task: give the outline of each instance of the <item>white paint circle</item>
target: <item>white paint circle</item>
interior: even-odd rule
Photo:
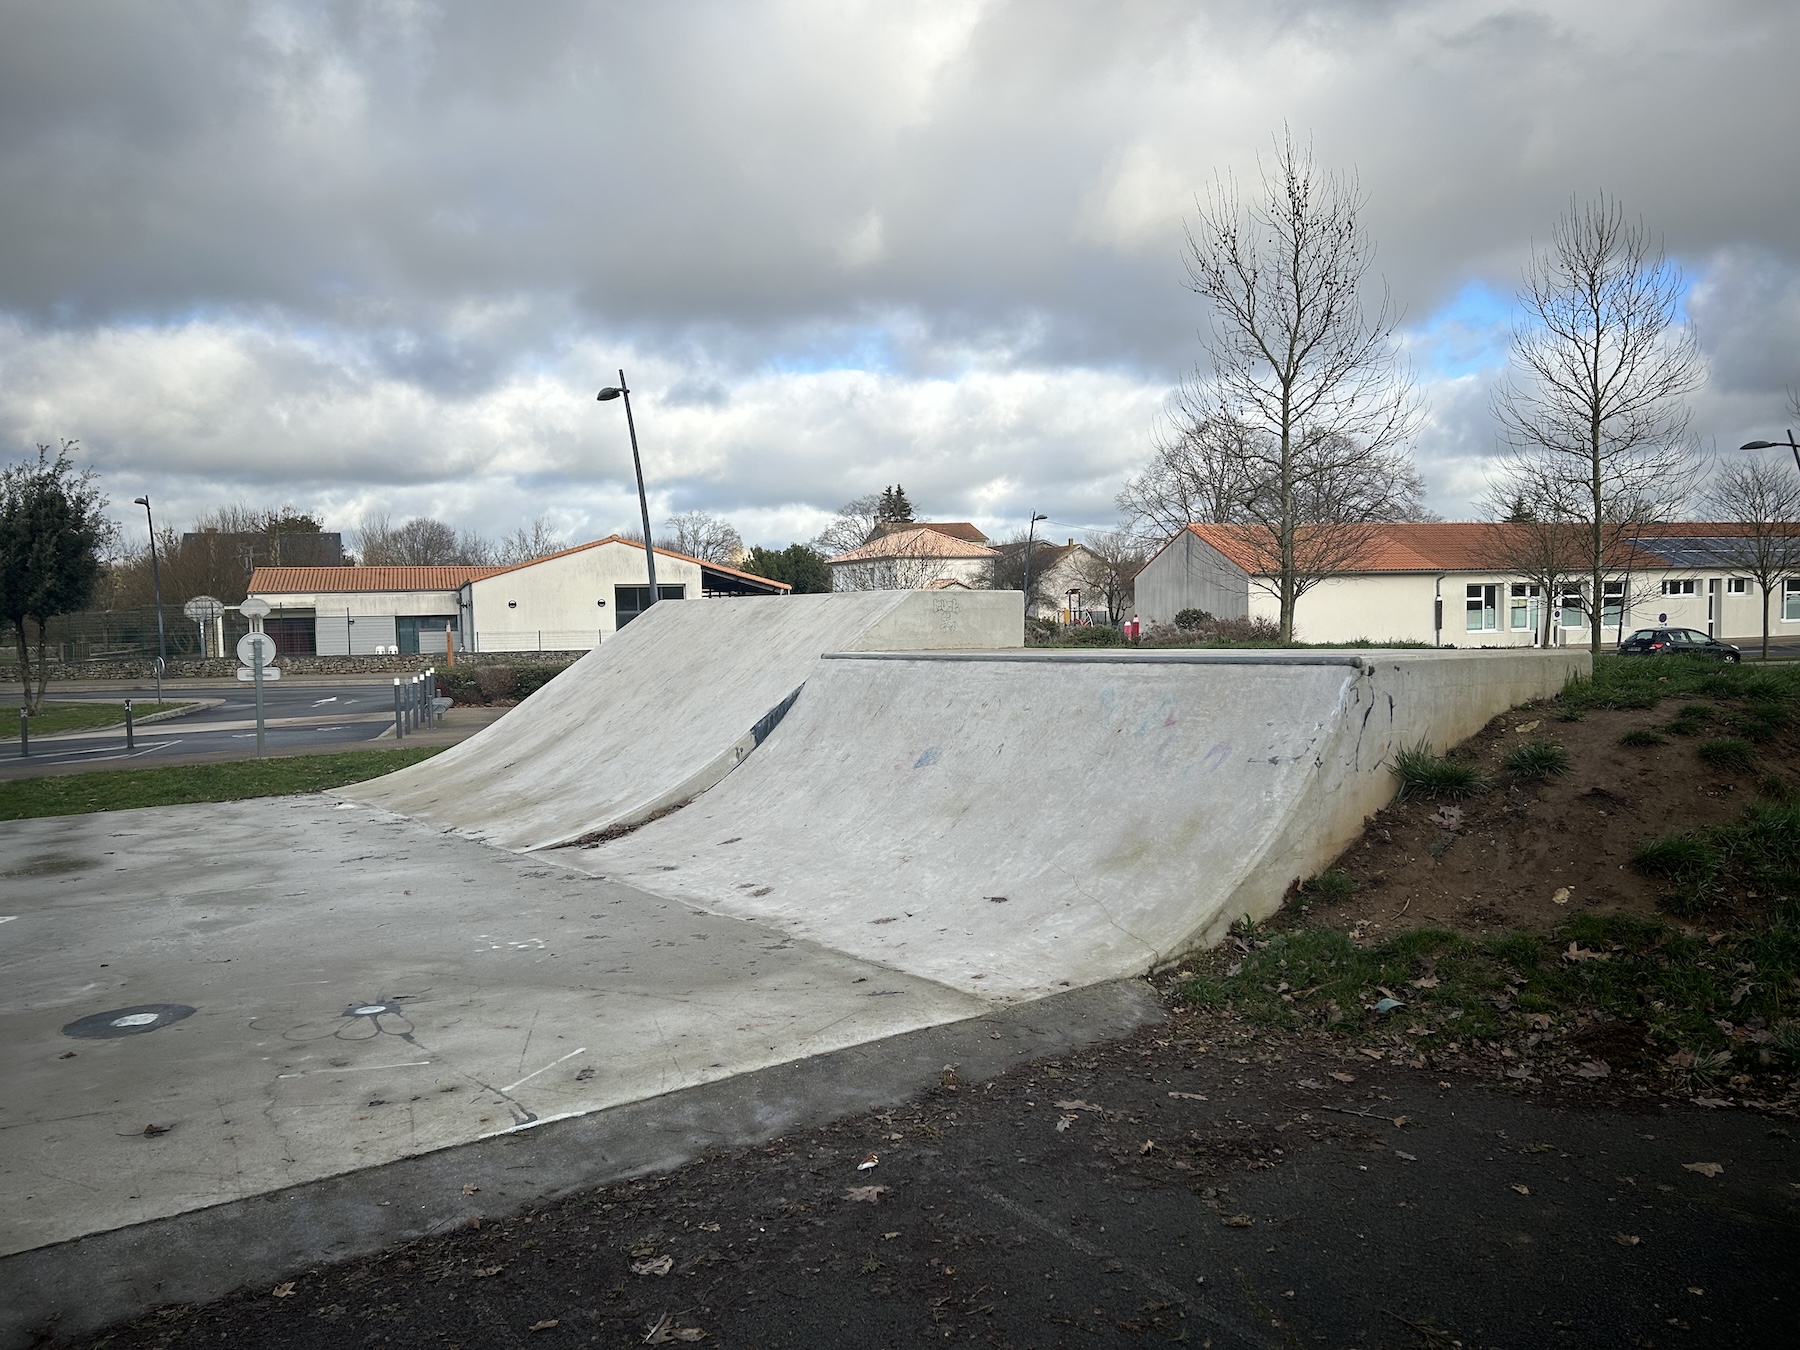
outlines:
[[[158,1021],[161,1014],[151,1013],[135,1013],[120,1017],[111,1021],[110,1025],[116,1027],[135,1027],[149,1025]]]
[[[372,1004],[356,1007],[353,1011],[354,1015],[363,1016],[371,1016],[381,1014],[390,1010],[383,1004]]]

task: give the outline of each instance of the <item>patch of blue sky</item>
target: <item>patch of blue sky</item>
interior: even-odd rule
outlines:
[[[771,355],[767,360],[767,367],[777,374],[802,375],[844,370],[891,373],[897,364],[894,336],[883,326],[861,326],[836,329],[820,335],[816,341]]]
[[[1419,325],[1408,327],[1406,345],[1426,378],[1458,378],[1492,372],[1507,362],[1514,312],[1512,298],[1477,279],[1466,282],[1450,300]]]

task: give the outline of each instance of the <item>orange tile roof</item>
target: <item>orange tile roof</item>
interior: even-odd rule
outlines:
[[[1528,527],[1494,522],[1387,523],[1373,527],[1363,556],[1345,571],[1360,573],[1420,573],[1506,571],[1522,548],[1510,539]],[[1249,574],[1268,572],[1270,534],[1256,526],[1194,523],[1185,528]],[[1744,526],[1695,523],[1643,527],[1636,548],[1621,544],[1612,565],[1656,568],[1670,565],[1652,552],[1656,537],[1720,536],[1744,532]]]
[[[507,568],[445,565],[430,566],[256,567],[248,585],[248,594],[332,593],[388,591],[437,591],[456,590],[469,581],[496,574]]]
[[[878,535],[857,548],[827,560],[831,564],[911,557],[989,559],[998,556],[993,549],[943,533],[926,526],[915,527]]]
[[[927,529],[950,537],[977,544],[985,544],[989,542],[988,536],[970,521],[940,522],[917,521],[903,523],[891,522],[878,524],[873,532],[876,536],[918,529]]]

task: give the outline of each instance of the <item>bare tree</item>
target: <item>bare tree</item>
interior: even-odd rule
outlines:
[[[1757,582],[1761,598],[1761,658],[1768,660],[1771,596],[1787,577],[1800,574],[1800,482],[1782,459],[1756,458],[1721,465],[1705,497],[1710,511],[1722,522],[1731,522],[1743,529],[1740,535],[1709,537],[1704,547],[1720,566],[1747,573]]]
[[[567,540],[555,531],[547,519],[541,517],[532,521],[529,526],[520,525],[509,535],[502,536],[491,548],[492,561],[498,565],[511,566],[535,560],[561,551],[569,546]]]
[[[705,561],[731,566],[744,554],[743,541],[738,531],[722,517],[696,510],[675,515],[665,521],[661,535],[662,547]]]
[[[1073,568],[1074,576],[1084,593],[1101,596],[1110,622],[1116,624],[1122,621],[1133,600],[1135,578],[1147,559],[1140,542],[1128,530],[1094,531],[1087,538],[1084,549],[1077,553]]]
[[[1365,199],[1353,175],[1328,174],[1316,165],[1311,152],[1285,134],[1262,173],[1261,198],[1246,208],[1230,178],[1219,178],[1186,234],[1189,286],[1210,305],[1209,374],[1198,376],[1183,396],[1183,410],[1197,434],[1219,435],[1221,423],[1234,430],[1219,440],[1238,458],[1239,484],[1232,493],[1232,514],[1247,526],[1279,604],[1280,637],[1291,641],[1296,601],[1310,586],[1354,564],[1366,549],[1373,524],[1416,509],[1420,487],[1405,449],[1418,415],[1410,379],[1394,352],[1397,316],[1384,295],[1372,314],[1364,309],[1361,290],[1375,251],[1360,218]]]
[[[385,514],[375,514],[366,519],[357,532],[357,558],[364,566],[395,566],[492,565],[495,555],[494,547],[478,535],[458,532],[448,524],[429,517],[414,518],[395,528]]]
[[[1583,528],[1591,647],[1597,654],[1603,641],[1603,584],[1643,526],[1672,516],[1685,499],[1697,459],[1683,399],[1704,382],[1704,365],[1691,329],[1676,322],[1682,277],[1643,224],[1628,221],[1618,201],[1602,194],[1589,204],[1574,202],[1554,227],[1550,246],[1533,254],[1517,299],[1525,317],[1514,326],[1511,373],[1493,398],[1506,446],[1499,478],[1553,492]]]
[[[1060,610],[1061,597],[1050,592],[1050,570],[1062,552],[1061,548],[1027,530],[1017,530],[1008,539],[990,544],[996,556],[989,562],[983,581],[986,589],[1024,591],[1028,570],[1031,592],[1026,599],[1026,613],[1029,617],[1035,608],[1046,608],[1053,614]]]
[[[1191,523],[1234,523],[1238,496],[1243,487],[1242,470],[1248,459],[1249,429],[1234,419],[1215,416],[1191,386],[1179,392],[1168,427],[1159,433],[1150,464],[1124,484],[1114,503],[1129,520],[1129,529],[1143,547],[1154,550]]]
[[[835,557],[854,550],[869,540],[874,531],[884,505],[882,493],[870,493],[850,500],[840,508],[836,517],[812,542],[812,546],[827,558]]]
[[[1584,528],[1568,500],[1569,486],[1554,476],[1531,475],[1520,471],[1490,486],[1488,509],[1497,518],[1486,546],[1495,566],[1521,579],[1518,584],[1537,588],[1537,612],[1533,625],[1539,645],[1552,646],[1554,615],[1564,596],[1570,594],[1570,583],[1584,574],[1587,558]]]

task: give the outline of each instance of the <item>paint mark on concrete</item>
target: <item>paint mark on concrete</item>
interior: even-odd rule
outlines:
[[[60,1028],[63,1035],[83,1039],[109,1039],[150,1033],[191,1016],[196,1010],[192,1006],[171,1004],[147,1004],[101,1012],[78,1019]]]

